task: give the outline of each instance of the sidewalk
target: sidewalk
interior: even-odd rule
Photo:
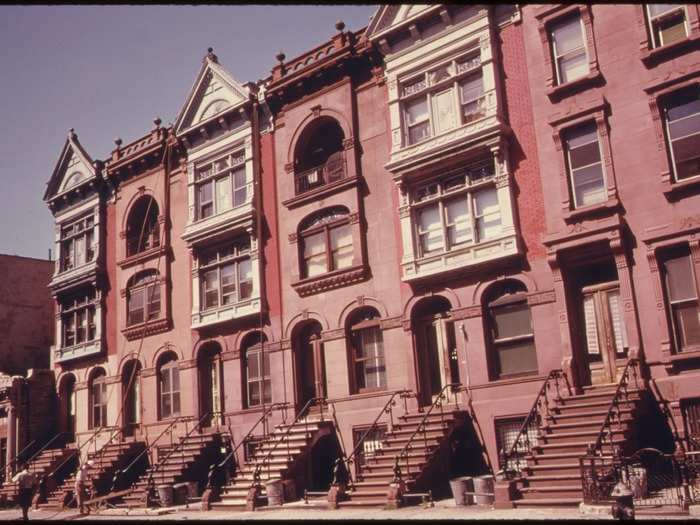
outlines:
[[[435,507],[412,506],[395,510],[369,509],[347,509],[329,510],[297,502],[274,510],[260,510],[253,512],[210,511],[204,512],[198,510],[198,505],[191,505],[189,510],[183,506],[164,509],[134,509],[128,512],[120,509],[108,509],[96,514],[81,517],[75,508],[64,512],[38,511],[30,511],[30,520],[127,520],[244,520],[395,520],[431,520],[593,520],[610,519],[603,516],[580,514],[576,509],[520,509],[498,510],[474,506],[466,507],[457,507],[452,500],[443,500],[435,503]],[[645,519],[698,520],[696,516],[668,515],[646,515],[640,514],[637,519]],[[0,510],[0,521],[15,520],[21,517],[21,510]]]

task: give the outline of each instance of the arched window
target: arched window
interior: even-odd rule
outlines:
[[[302,278],[311,277],[352,266],[353,258],[353,251],[352,234],[348,210],[343,207],[330,208],[312,216],[301,223],[299,235],[302,259],[301,272]]]
[[[251,407],[271,403],[272,399],[271,392],[271,383],[270,370],[269,351],[264,351],[263,346],[267,341],[267,337],[259,332],[255,332],[247,336],[242,346],[242,354],[244,358],[243,368],[246,397],[246,406]]]
[[[127,307],[128,317],[127,324],[130,326],[146,322],[160,317],[161,307],[159,273],[155,270],[146,270],[133,276],[128,282],[127,299]]]
[[[89,392],[91,412],[90,428],[97,428],[107,426],[107,393],[106,374],[103,369],[99,369],[93,373],[90,384]]]
[[[524,285],[516,281],[505,281],[494,286],[492,290],[486,295],[485,303],[486,309],[486,318],[492,351],[492,375],[497,379],[520,375],[536,373],[538,369],[532,322]]]
[[[158,371],[158,379],[160,406],[160,418],[162,419],[179,416],[180,412],[180,390],[179,371],[177,359],[174,354],[170,353],[162,358]]]
[[[127,244],[127,256],[131,256],[149,249],[159,246],[160,241],[159,236],[159,225],[158,220],[159,210],[156,202],[151,196],[145,196],[138,199],[131,209],[127,222],[126,234]]]
[[[386,367],[385,363],[383,341],[378,312],[372,308],[366,308],[358,311],[351,316],[347,324],[351,378],[351,387],[352,393],[358,393],[386,388]]]
[[[346,175],[345,159],[343,146],[344,134],[338,122],[331,118],[322,117],[312,122],[303,132],[296,147],[295,156],[295,182],[296,194],[300,194],[330,183],[343,179]]]
[[[122,374],[122,398],[124,399],[123,420],[123,425],[126,435],[133,435],[133,430],[140,422],[140,386],[141,364],[136,360],[131,360],[124,366]]]

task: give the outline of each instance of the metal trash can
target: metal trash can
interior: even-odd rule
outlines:
[[[474,492],[474,482],[472,477],[461,476],[450,480],[450,485],[455,503],[458,506],[470,505],[474,503],[473,495],[466,495],[465,492]]]
[[[473,478],[475,497],[475,503],[478,505],[492,505],[494,502],[494,477],[491,475],[486,475]]]
[[[281,479],[273,479],[266,482],[265,484],[267,495],[268,502],[268,506],[281,506],[283,503],[283,483]]]
[[[173,505],[173,489],[172,485],[158,485],[157,488],[158,495],[161,507],[169,507]]]

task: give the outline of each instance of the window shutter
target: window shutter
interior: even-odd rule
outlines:
[[[616,353],[624,354],[626,349],[628,348],[628,343],[625,324],[620,310],[619,299],[619,291],[614,291],[607,294],[612,327],[613,331]]]
[[[584,312],[585,330],[588,352],[590,354],[599,355],[600,352],[597,329],[597,324],[595,314],[594,300],[593,296],[585,296],[583,302]]]

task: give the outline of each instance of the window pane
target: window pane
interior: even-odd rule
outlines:
[[[216,201],[217,199],[216,209],[217,213],[220,213],[231,208],[232,207],[231,192],[231,179],[227,175],[226,177],[220,178],[216,180]]]
[[[672,147],[677,179],[680,180],[698,175],[700,175],[700,134],[696,134],[685,138],[673,141]]]
[[[204,308],[214,307],[218,306],[218,279],[217,270],[215,269],[204,273],[202,282],[204,294]]]
[[[696,298],[695,284],[692,271],[690,255],[686,254],[667,259],[664,263],[664,267],[666,276],[667,289],[670,301],[674,302]]]
[[[454,246],[465,243],[472,242],[473,239],[471,226],[469,218],[468,201],[463,197],[445,202],[445,207],[446,219],[448,227],[448,237],[450,246]]]
[[[601,161],[599,144],[595,136],[593,142],[588,143],[575,148],[571,148],[569,154],[570,152],[571,167],[574,169],[596,163]]]
[[[498,236],[501,232],[501,221],[497,193],[495,189],[485,189],[474,194],[475,212],[477,216],[477,228],[479,239],[486,239]]]
[[[260,379],[260,369],[259,365],[260,357],[260,351],[255,351],[253,352],[248,352],[247,359],[247,371],[248,381]]]
[[[674,305],[673,309],[678,338],[680,339],[681,348],[685,348],[691,345],[700,345],[700,309],[696,300],[690,303]]]
[[[418,228],[421,246],[423,253],[428,253],[434,251],[443,249],[444,245],[443,243],[441,225],[438,204],[424,207],[419,210],[417,216]]]
[[[179,392],[180,388],[179,377],[179,370],[176,362],[173,362],[172,365],[171,372],[172,386],[172,390],[175,391]]]
[[[325,232],[323,232],[303,237],[304,249],[304,258],[306,262],[307,277],[309,277],[327,272],[325,236]]]
[[[480,98],[483,94],[483,80],[481,74],[460,81],[459,85],[460,89],[460,99],[463,104]]]
[[[700,130],[700,112],[696,112],[696,113],[673,121],[669,123],[669,132],[671,139],[676,139],[690,135],[697,134]]]
[[[212,182],[208,182],[198,187],[198,200],[200,208],[199,211],[199,218],[204,218],[209,216],[213,214],[212,195]]]
[[[129,324],[144,323],[144,305],[145,307],[144,294],[145,289],[141,288],[141,289],[133,291],[130,294],[128,307],[129,313]]]
[[[499,339],[531,334],[532,332],[529,306],[525,302],[508,305],[500,306],[493,308],[494,326],[495,331],[494,338]]]
[[[330,238],[333,262],[333,268],[336,269],[344,268],[352,266],[353,252],[351,228],[349,224],[343,226],[334,228],[330,230]]]
[[[534,342],[530,340],[497,345],[497,349],[500,375],[506,375],[520,373],[537,371],[537,362]]]
[[[249,298],[252,294],[252,286],[253,282],[252,269],[252,264],[249,258],[240,261],[238,265],[239,277],[239,299],[244,299]]]
[[[551,36],[555,46],[557,56],[561,56],[583,46],[583,42],[582,29],[579,16],[575,16],[552,26]]]
[[[149,299],[148,308],[148,319],[155,319],[159,317],[160,309],[160,285],[150,285],[146,290],[148,301]]]
[[[660,45],[668,45],[682,40],[686,38],[685,18],[683,13],[678,12],[677,16],[673,16],[669,19],[656,22],[656,29],[658,32],[658,40]]]
[[[409,130],[409,143],[412,144],[420,141],[430,136],[430,130],[429,121],[422,122],[424,123],[413,125]]]
[[[608,304],[611,320],[616,352],[622,354],[624,354],[628,346],[627,339],[626,328],[620,306],[619,291],[612,291],[607,294]]]
[[[589,71],[589,63],[584,49],[581,50],[560,58],[558,63],[562,83],[570,82],[586,75]]]
[[[583,307],[585,331],[586,340],[588,353],[592,355],[600,355],[600,350],[597,328],[597,322],[595,312],[595,301],[593,296],[586,296],[583,300]]]
[[[683,6],[680,4],[647,4],[650,16],[655,17],[659,15],[673,10]]]
[[[260,383],[256,381],[257,382],[248,382],[248,402],[249,406],[253,406],[261,404],[260,393]]]
[[[235,264],[228,264],[221,267],[221,284],[222,304],[231,304],[235,302],[236,298]]]
[[[405,110],[407,121],[409,125],[417,123],[428,118],[428,112],[427,99],[424,97],[405,103]]]
[[[589,205],[607,200],[607,194],[602,166],[601,164],[596,164],[585,168],[573,171],[572,175],[573,179],[575,199],[576,207]]]
[[[456,115],[454,107],[454,98],[453,89],[434,94],[432,98],[433,104],[433,114],[435,117],[435,128],[437,133],[456,127]]]
[[[239,206],[243,204],[248,201],[248,196],[246,176],[246,172],[245,167],[235,170],[233,174],[234,182],[234,206]]]

